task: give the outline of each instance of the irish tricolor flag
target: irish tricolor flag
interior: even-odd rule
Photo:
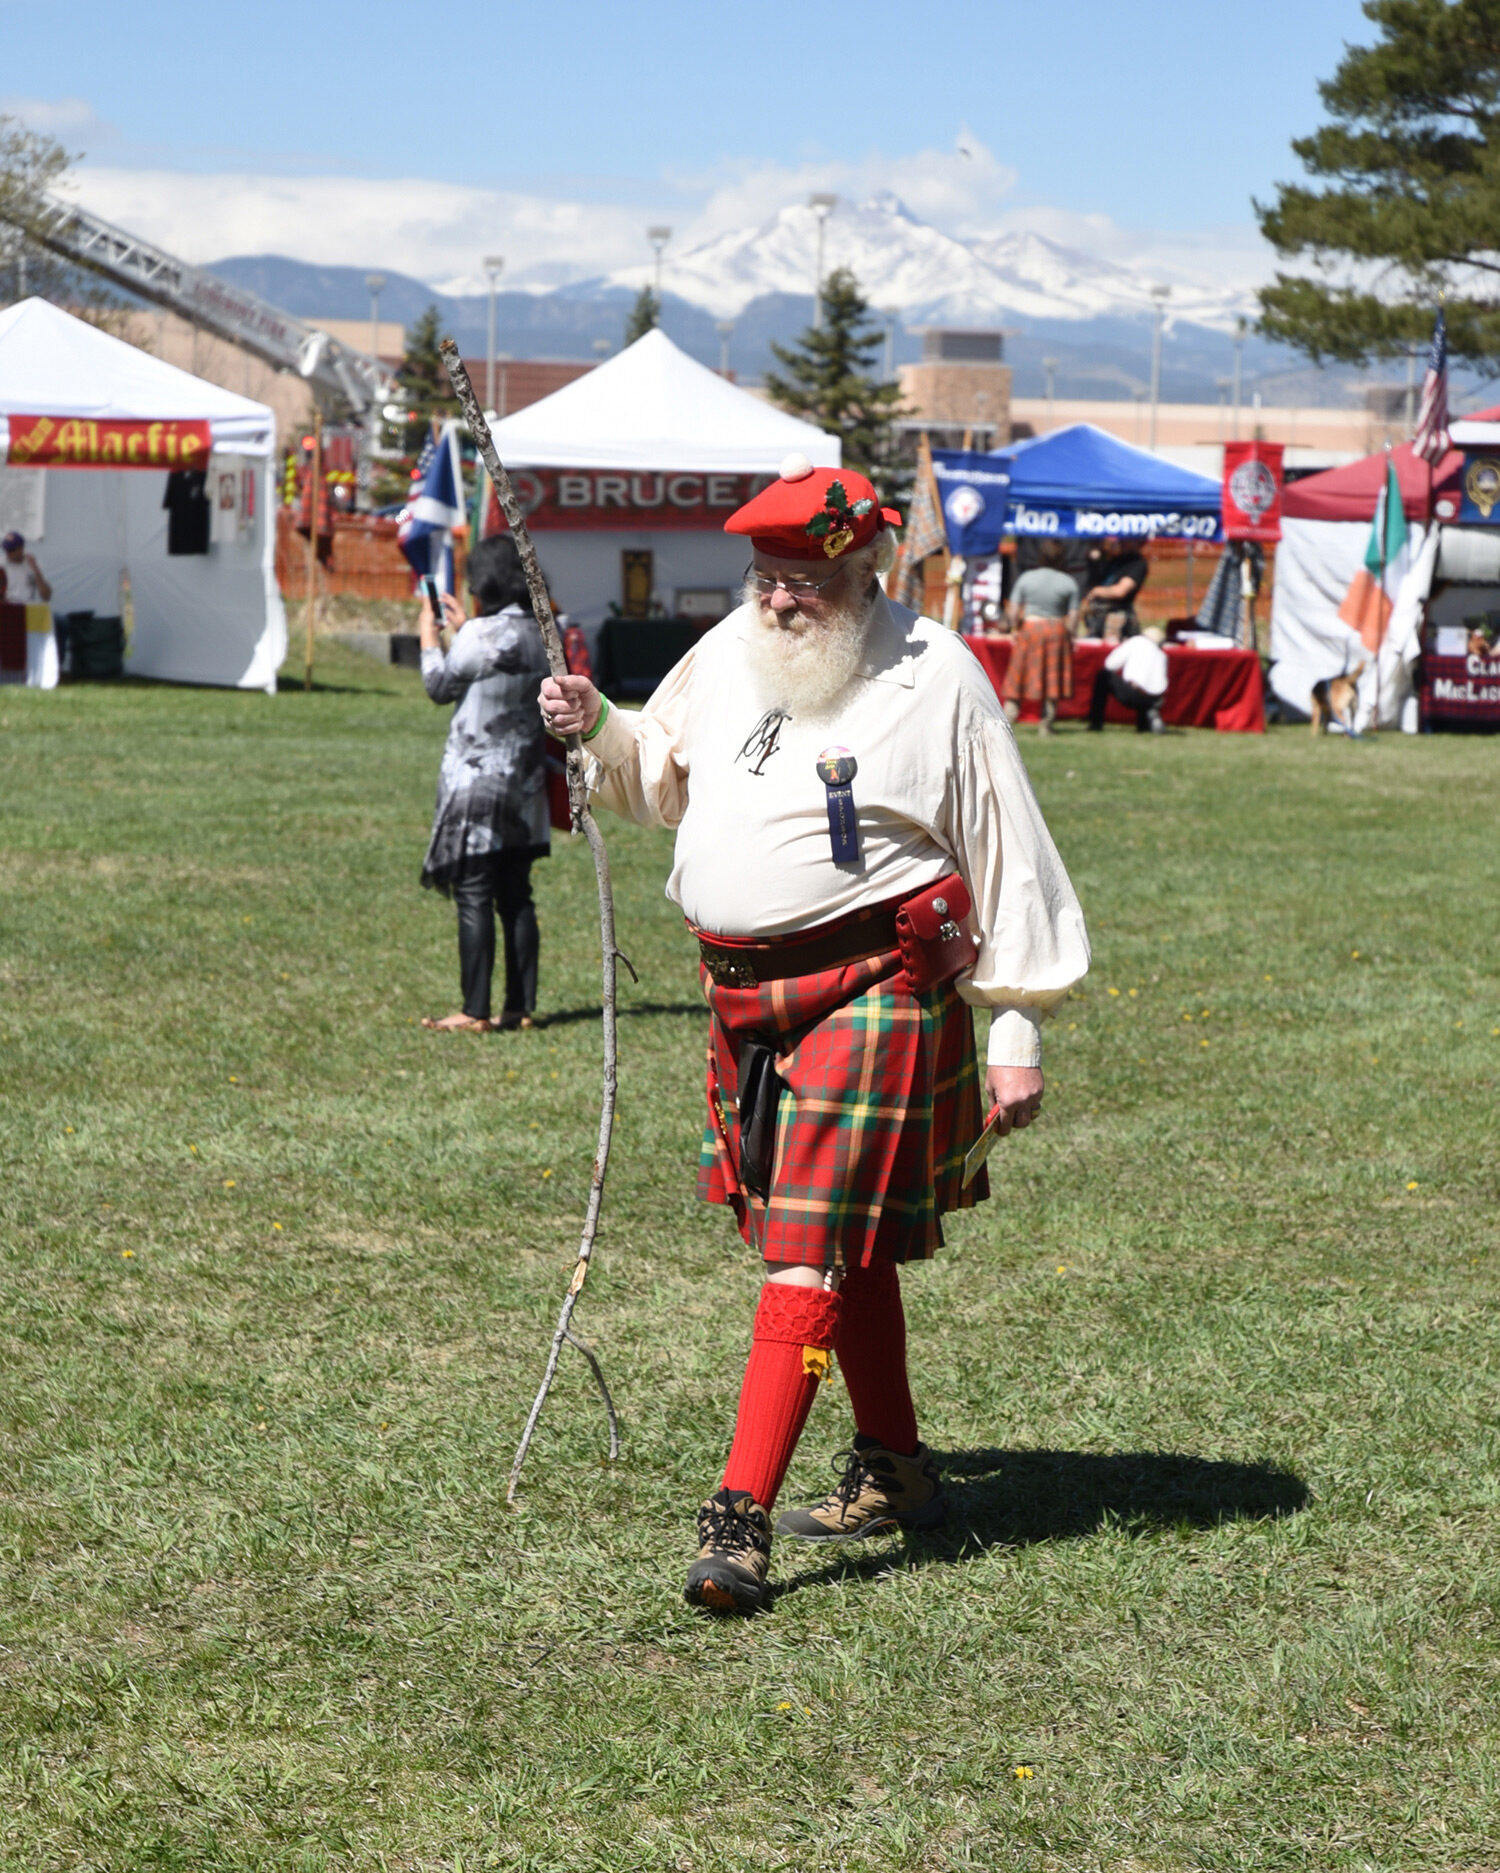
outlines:
[[[1354,576],[1339,609],[1338,617],[1359,635],[1366,647],[1374,653],[1380,649],[1400,587],[1410,566],[1412,556],[1410,540],[1394,464],[1388,454],[1386,481],[1378,496],[1370,538],[1362,568]]]

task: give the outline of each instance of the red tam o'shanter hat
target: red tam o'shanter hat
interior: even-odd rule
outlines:
[[[724,523],[726,533],[750,536],[754,550],[779,559],[818,561],[838,559],[870,543],[884,526],[899,527],[902,519],[896,510],[882,507],[872,483],[853,470],[813,467],[804,454],[789,455],[781,464],[779,478],[731,515]]]

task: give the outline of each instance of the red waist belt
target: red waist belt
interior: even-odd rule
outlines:
[[[954,872],[911,896],[894,898],[808,930],[763,940],[727,938],[706,933],[690,925],[697,937],[702,964],[717,987],[749,989],[763,983],[824,972],[900,950],[910,986],[916,993],[951,979],[973,963],[977,941],[961,928],[972,904],[962,877]]]

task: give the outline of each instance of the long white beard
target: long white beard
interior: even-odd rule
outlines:
[[[826,603],[815,622],[795,614],[795,624],[785,626],[765,605],[753,584],[747,582],[743,596],[752,618],[746,645],[751,672],[763,703],[805,720],[823,715],[849,684],[865,650],[873,609],[872,601],[863,591],[842,602]]]

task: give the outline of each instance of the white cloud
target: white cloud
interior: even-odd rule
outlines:
[[[1122,229],[1107,217],[1014,203],[1018,174],[966,130],[949,149],[927,149],[898,159],[874,153],[855,163],[809,158],[790,163],[722,166],[664,174],[657,207],[471,187],[418,178],[374,179],[308,175],[207,174],[84,163],[68,184],[87,207],[187,260],[204,265],[232,254],[276,253],[312,263],[395,269],[451,291],[483,291],[482,255],[505,255],[505,285],[541,290],[648,261],[645,227],[661,220],[675,229],[668,258],[728,232],[760,225],[817,189],[857,201],[889,189],[922,220],[961,238],[1030,230],[1090,256],[1153,278],[1245,291],[1262,282],[1272,270],[1270,253],[1252,226],[1174,232]],[[87,105],[65,100],[48,107],[60,127],[70,114],[81,130]]]
[[[39,99],[16,95],[0,96],[0,112],[18,120],[30,130],[56,138],[67,146],[84,137],[95,143],[112,141],[119,135],[114,126],[99,117],[90,103],[80,98]]]

